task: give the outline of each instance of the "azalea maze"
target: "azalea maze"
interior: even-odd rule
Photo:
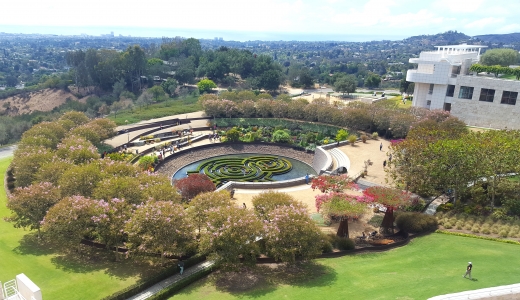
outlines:
[[[218,186],[228,181],[255,182],[262,182],[275,181],[271,176],[283,174],[290,172],[292,168],[292,164],[286,159],[274,156],[251,156],[244,158],[217,158],[208,160],[200,164],[196,170],[187,173],[204,173]]]

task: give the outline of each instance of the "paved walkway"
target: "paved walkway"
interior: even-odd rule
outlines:
[[[154,285],[142,292],[132,297],[128,298],[128,300],[141,300],[148,299],[162,290],[167,288],[172,285],[180,281],[185,278],[204,270],[210,268],[214,265],[214,261],[205,261],[186,269],[183,273],[183,275],[177,274],[170,277]]]
[[[120,131],[140,125],[167,120],[174,119],[197,118],[206,116],[203,111],[198,111],[200,112],[196,112],[185,114],[176,115],[144,121],[133,124],[118,126],[115,131]],[[152,128],[142,129],[143,130],[134,131],[117,135],[105,141],[105,143],[113,147],[117,147],[122,145],[126,143],[131,140],[140,136],[145,132],[149,132]],[[207,120],[195,120],[187,124],[183,124],[178,126],[170,127],[160,130],[160,129],[153,133],[169,132],[173,130],[177,131],[192,128],[205,127],[207,123]]]
[[[520,299],[520,284],[514,284],[501,286],[496,287],[473,290],[450,294],[441,295],[429,298],[428,300],[452,300],[475,299],[502,300],[511,299]]]

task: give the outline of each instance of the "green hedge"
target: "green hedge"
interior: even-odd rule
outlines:
[[[143,291],[157,283],[178,273],[178,269],[177,265],[173,265],[165,269],[165,270],[154,276],[146,278],[132,285],[113,294],[102,299],[103,300],[124,300],[129,298]],[[185,269],[197,264],[205,260],[205,256],[193,256],[185,261]]]
[[[247,126],[281,127],[291,130],[299,129],[303,131],[319,132],[325,134],[327,134],[331,136],[335,136],[338,130],[343,128],[338,126],[319,124],[308,122],[301,121],[299,122],[285,119],[269,118],[220,118],[216,120],[216,124],[220,127]]]
[[[460,233],[441,230],[437,230],[434,232],[438,233],[450,235],[465,237],[487,240],[505,243],[511,244],[520,245],[520,242],[516,241],[503,239],[487,237],[485,236],[481,236],[470,234]]]
[[[409,233],[418,233],[435,230],[438,226],[437,219],[433,216],[425,214],[414,212],[400,212],[397,216],[395,221],[397,226],[399,229]]]
[[[185,287],[198,280],[206,276],[212,272],[212,268],[207,268],[201,271],[182,278],[181,280],[162,290],[158,293],[147,299],[154,300],[164,300],[168,299],[176,293]]]

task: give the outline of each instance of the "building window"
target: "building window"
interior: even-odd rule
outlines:
[[[494,98],[495,90],[491,89],[485,89],[483,88],[482,87],[480,96],[479,101],[492,102],[493,102]]]
[[[504,104],[515,105],[518,94],[518,92],[504,91],[502,96],[501,103]]]
[[[453,97],[454,95],[455,85],[448,85],[447,88],[446,96],[449,97]]]
[[[451,110],[451,103],[444,103],[444,111],[450,112]]]
[[[427,101],[426,105],[429,106],[431,105],[431,100],[427,100]]]
[[[473,87],[461,86],[460,89],[459,93],[459,97],[457,98],[466,99],[472,99],[473,93],[474,88]]]
[[[430,84],[428,94],[432,94],[433,93],[434,85],[435,84]]]

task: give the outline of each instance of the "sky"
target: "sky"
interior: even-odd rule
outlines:
[[[79,34],[99,35],[113,31],[115,35],[146,36],[150,37],[175,36],[202,38],[222,37],[226,40],[312,40],[363,41],[387,39],[396,40],[415,35],[440,33],[450,30],[455,30],[471,36],[485,34],[498,34],[520,32],[520,1],[516,0],[327,0],[182,0],[123,0],[96,0],[82,1],[60,0],[16,0],[0,6],[7,9],[0,16],[0,32],[18,33]]]

